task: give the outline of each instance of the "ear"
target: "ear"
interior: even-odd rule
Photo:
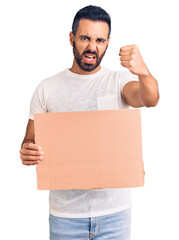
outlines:
[[[74,38],[74,36],[72,32],[70,32],[69,37],[70,44],[73,46]]]

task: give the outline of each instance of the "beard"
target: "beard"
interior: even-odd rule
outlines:
[[[87,50],[82,53],[84,54],[80,54],[80,53],[75,44],[75,40],[73,43],[73,53],[76,61],[79,66],[83,71],[87,71],[88,72],[92,71],[97,68],[100,64],[102,59],[104,56],[108,46],[108,44],[105,50],[101,56],[98,55],[96,51],[91,52],[90,50]],[[96,62],[95,64],[83,63],[82,60],[84,55],[88,53],[91,54],[95,54],[96,58]]]

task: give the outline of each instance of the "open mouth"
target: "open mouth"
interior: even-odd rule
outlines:
[[[96,58],[96,56],[92,54],[85,54],[84,57],[85,62],[88,63],[92,63]]]

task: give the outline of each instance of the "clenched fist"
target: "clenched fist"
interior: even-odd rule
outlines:
[[[121,64],[124,67],[128,68],[130,71],[130,72],[139,76],[147,76],[149,73],[148,69],[145,63],[144,62],[138,47],[137,45],[128,45],[121,48],[120,49],[120,53],[119,53]]]

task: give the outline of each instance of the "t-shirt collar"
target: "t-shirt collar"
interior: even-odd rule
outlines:
[[[78,74],[71,71],[70,71],[69,67],[68,69],[65,69],[65,73],[69,76],[74,78],[87,79],[96,77],[101,74],[104,70],[104,68],[102,65],[101,68],[98,72],[86,75]]]

